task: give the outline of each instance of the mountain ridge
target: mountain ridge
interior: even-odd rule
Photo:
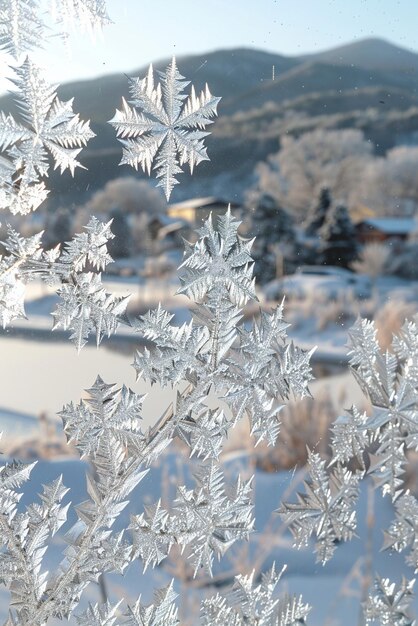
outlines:
[[[418,142],[418,54],[381,40],[366,39],[316,54],[291,57],[252,48],[233,48],[213,51],[209,53],[183,56],[177,59],[179,70],[199,91],[207,82],[214,96],[223,96],[219,108],[219,118],[211,128],[211,136],[206,139],[210,161],[200,164],[193,177],[185,174],[173,193],[173,202],[189,196],[220,195],[231,198],[238,197],[251,182],[255,165],[279,149],[279,138],[285,134],[296,135],[318,128],[359,128],[375,146],[376,154],[382,154],[395,145]],[[56,191],[49,203],[82,203],[92,191],[104,185],[111,178],[124,175],[146,176],[125,166],[118,167],[122,151],[113,128],[107,123],[121,105],[122,97],[129,99],[129,82],[126,74],[120,73],[63,84],[58,92],[61,99],[75,98],[74,107],[82,119],[90,119],[96,136],[80,154],[81,161],[90,171],[78,171],[75,180],[69,186],[68,177],[53,174],[51,183]],[[11,95],[0,97],[0,108],[6,112],[16,110]],[[155,70],[164,70],[170,59],[162,59],[153,64]],[[147,67],[129,72],[132,77],[146,75]],[[387,60],[383,66],[376,58],[380,55]],[[342,57],[348,64],[340,63]]]
[[[359,65],[365,69],[392,69],[413,68],[416,73],[418,69],[418,53],[394,44],[386,39],[374,37],[369,37],[350,42],[319,52],[301,55],[296,58],[307,61],[322,61],[339,65]]]

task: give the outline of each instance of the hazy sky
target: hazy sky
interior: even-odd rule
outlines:
[[[106,27],[102,38],[92,43],[88,36],[72,35],[70,40],[71,58],[67,54],[63,45],[57,40],[47,46],[45,52],[38,55],[38,59],[47,69],[51,81],[60,82],[112,72],[128,72],[158,59],[182,54],[209,51],[220,47],[251,46],[290,55],[321,50],[357,39],[372,36],[386,38],[394,43],[413,50],[418,50],[418,2],[414,0],[108,0],[109,13],[115,24]]]

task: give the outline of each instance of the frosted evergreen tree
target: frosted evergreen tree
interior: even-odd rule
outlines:
[[[250,230],[256,237],[253,255],[255,262],[255,273],[259,282],[263,284],[276,277],[278,261],[283,262],[283,257],[293,255],[296,236],[293,221],[288,212],[278,204],[277,200],[269,194],[262,194],[259,199],[252,215]]]
[[[314,205],[309,214],[307,219],[305,231],[307,236],[316,236],[326,220],[327,215],[332,203],[331,193],[328,188],[325,187],[321,189],[318,200]]]
[[[348,267],[352,261],[356,258],[358,247],[355,229],[347,208],[343,205],[337,205],[330,209],[324,222],[318,233],[321,239],[320,247],[322,254],[323,263],[327,265],[335,265],[344,267]]]

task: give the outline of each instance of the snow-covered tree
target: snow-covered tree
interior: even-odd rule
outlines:
[[[371,160],[372,146],[364,137],[362,132],[354,129],[334,130],[317,129],[297,137],[284,136],[279,139],[281,147],[278,153],[271,155],[266,162],[258,164],[256,168],[257,182],[254,188],[248,192],[250,198],[267,192],[300,219],[304,220],[313,198],[318,196],[321,188],[328,187],[333,197],[339,198],[350,206],[352,197],[364,172],[366,164]]]
[[[418,183],[415,175],[418,165],[418,146],[397,146],[387,151],[384,157],[372,159],[365,168],[363,174],[359,179],[359,194],[362,198],[363,203],[371,208],[381,215],[410,217],[418,212]]]
[[[391,257],[391,249],[387,244],[376,242],[371,242],[364,245],[360,251],[357,260],[354,261],[351,266],[356,272],[370,276],[375,281],[377,277],[383,275],[387,272],[390,265]]]
[[[86,209],[94,215],[103,213],[107,216],[113,208],[118,207],[123,213],[138,215],[142,213],[149,215],[153,215],[165,211],[166,205],[163,198],[160,193],[147,182],[139,180],[131,176],[114,178],[105,184],[104,188],[94,193],[90,200],[86,204]]]

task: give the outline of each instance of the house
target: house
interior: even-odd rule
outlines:
[[[242,205],[234,202],[229,202],[223,199],[217,198],[213,196],[196,198],[173,204],[168,207],[168,215],[172,218],[181,218],[187,221],[194,226],[198,226],[212,213],[213,217],[224,214],[229,205],[232,211],[236,216],[240,216],[242,211]]]
[[[394,216],[392,217],[379,217],[365,219],[357,223],[355,226],[359,242],[363,243],[397,241],[397,242],[406,240],[410,234],[418,229],[418,222],[413,218],[398,217]]]
[[[160,214],[151,217],[148,222],[148,229],[150,233],[151,239],[162,239],[169,235],[189,228],[188,222],[186,220],[179,218],[174,218],[164,214]]]
[[[172,246],[176,247],[182,245],[182,237],[187,238],[190,232],[190,224],[185,219],[173,217],[164,214],[160,214],[150,218],[147,226],[151,241],[156,242],[165,242],[166,246],[170,247]]]

